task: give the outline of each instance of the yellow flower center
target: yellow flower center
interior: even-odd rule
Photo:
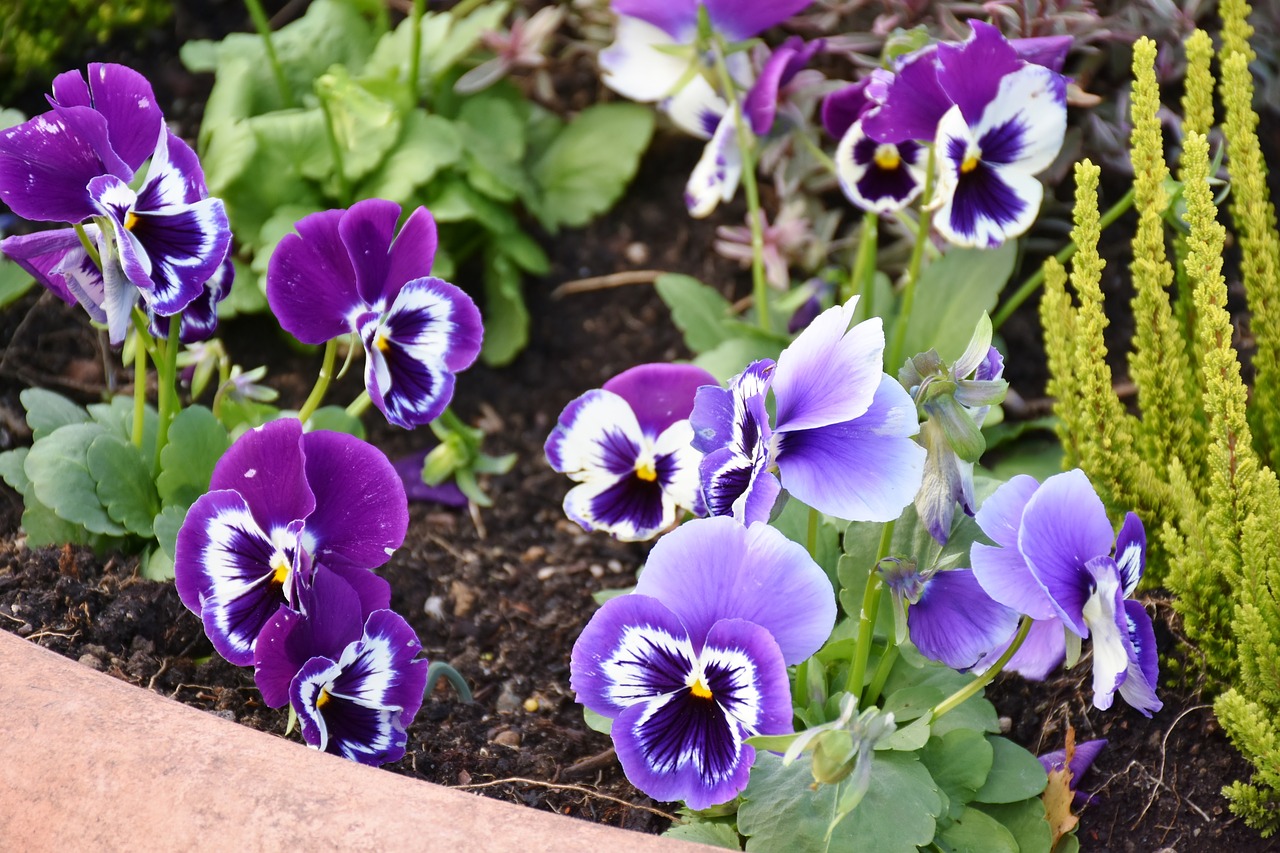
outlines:
[[[713,695],[711,691],[707,686],[700,675],[690,687],[691,693],[695,697],[703,699],[711,699]]]
[[[126,213],[123,224],[126,230],[131,230],[136,225],[138,218],[134,212],[131,211]]]
[[[971,148],[966,155],[959,168],[960,174],[967,174],[972,172],[978,167],[980,160],[981,152]]]
[[[316,702],[317,709],[322,709],[327,705],[330,700],[330,695],[326,689],[322,688]]]
[[[655,465],[652,461],[646,460],[638,460],[635,465],[635,473],[638,478],[647,482],[652,482],[656,481],[658,476]]]
[[[878,146],[874,155],[874,162],[880,169],[887,170],[897,169],[902,161],[896,145],[886,143]]]
[[[385,331],[379,330],[375,338],[374,343],[375,348],[381,352],[387,352],[390,348],[389,338]]]
[[[273,570],[272,583],[280,586],[284,585],[288,577],[291,565],[286,555],[278,551],[271,557],[270,566]]]

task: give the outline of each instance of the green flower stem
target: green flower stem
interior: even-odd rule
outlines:
[[[324,91],[319,91],[319,101],[325,120],[326,135],[334,163],[334,168],[338,184],[340,207],[349,207],[352,199],[352,188],[345,172],[342,150],[338,140],[334,124],[330,105]]]
[[[169,317],[169,335],[161,350],[161,357],[157,364],[157,401],[158,419],[153,470],[158,473],[161,468],[161,454],[167,443],[169,427],[181,408],[181,401],[177,392],[177,357],[182,346],[180,336],[181,312]]]
[[[890,521],[883,528],[875,562],[869,572],[860,613],[858,638],[846,685],[846,692],[860,698],[858,707],[864,707],[861,700],[862,690],[883,588],[883,583],[877,568],[880,560],[887,556],[891,545],[896,522]]]
[[[816,559],[816,553],[818,541],[818,536],[821,514],[811,506],[808,511],[807,540],[807,549],[810,555]]]
[[[133,420],[131,434],[131,441],[135,447],[141,448],[143,443],[145,422],[146,405],[147,351],[139,339],[135,341],[134,354],[134,395]]]
[[[286,108],[294,108],[296,104],[293,93],[276,52],[271,33],[270,23],[259,0],[245,0],[245,5],[257,31],[262,39],[271,69]]]
[[[416,107],[419,103],[419,78],[421,59],[421,46],[422,18],[425,10],[426,0],[414,0],[411,13],[411,49],[408,84],[411,97],[409,102]]]
[[[357,418],[361,417],[370,407],[372,403],[371,397],[366,389],[350,404],[346,407],[345,411],[349,416]]]
[[[888,646],[882,655],[874,672],[863,699],[866,707],[875,704],[883,689],[891,670],[899,655],[899,648],[895,643]]]
[[[807,133],[798,132],[793,135],[792,139],[799,139],[807,150],[821,166],[833,176],[838,176],[838,169],[835,160],[821,149]]]
[[[935,152],[931,146],[927,165],[926,180],[922,195],[921,212],[915,241],[910,259],[899,312],[894,325],[894,334],[891,347],[886,353],[885,368],[891,375],[895,375],[903,359],[902,351],[911,314],[925,246],[930,237],[933,212],[931,206],[935,166]]]
[[[876,268],[876,254],[879,218],[877,213],[868,212],[864,214],[858,240],[858,246],[851,272],[849,287],[841,296],[842,304],[856,293],[860,294],[866,317],[876,316],[874,312],[874,280]]]
[[[1042,286],[1045,275],[1044,266],[1040,265],[1036,271],[1001,305],[992,318],[993,329],[998,329],[1020,305]],[[1099,229],[1105,229],[1134,205],[1134,190],[1131,186],[1128,192],[1101,216],[1099,222]],[[1065,264],[1079,250],[1074,242],[1070,242],[1054,256],[1060,264]]]
[[[82,245],[97,268],[101,271],[102,267],[101,259],[99,253],[96,248],[89,239],[87,234],[82,224],[76,223],[74,228]]]
[[[1007,664],[1024,642],[1033,623],[1032,618],[1024,616],[1011,644],[994,664],[968,684],[934,707],[929,718],[931,723],[946,713],[956,708],[983,689]]]
[[[334,367],[338,345],[338,338],[332,338],[326,343],[322,363],[317,380],[311,392],[298,413],[299,420],[304,424],[319,407],[327,391],[334,374]]]
[[[752,135],[746,124],[741,102],[736,86],[728,70],[722,38],[714,36],[711,45],[715,61],[716,72],[725,95],[730,100],[734,115],[736,136],[740,152],[742,173],[741,178],[745,193],[748,209],[748,222],[751,234],[753,297],[759,328],[767,333],[772,331],[772,321],[769,311],[768,286],[765,273],[762,214],[756,177]]]

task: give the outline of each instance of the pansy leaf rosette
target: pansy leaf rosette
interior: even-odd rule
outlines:
[[[386,608],[369,611],[350,583],[318,562],[306,569],[307,554],[300,550],[295,557],[294,606],[281,605],[259,634],[254,653],[255,680],[267,705],[276,708],[290,703],[300,722],[303,738],[310,746],[366,764],[377,765],[401,759],[407,744],[406,729],[422,703],[428,672],[428,661],[416,658],[422,645],[404,618]]]
[[[1158,659],[1152,622],[1141,603],[1130,599],[1145,569],[1145,531],[1138,516],[1129,512],[1118,534],[1114,533],[1102,502],[1083,471],[1074,469],[1037,484],[1033,478],[1021,474],[1000,487],[983,504],[975,517],[982,530],[995,544],[974,543],[970,554],[975,580],[995,600],[1040,622],[1010,664],[1023,657],[1027,668],[1045,670],[1050,659],[1060,660],[1068,647],[1073,664],[1083,638],[1091,638],[1093,654],[1093,704],[1100,709],[1110,709],[1115,693],[1147,717],[1163,706],[1155,692],[1158,676]]]
[[[297,419],[281,419],[249,431],[233,444],[215,466],[209,492],[195,500],[176,539],[175,584],[183,603],[200,617],[215,649],[233,665],[252,665],[257,635],[283,604],[294,605],[298,550],[340,576],[354,591],[366,613],[389,606],[389,584],[373,573],[402,544],[409,521],[404,489],[391,463],[374,446],[346,434],[324,431],[304,433]]]
[[[373,403],[393,425],[411,429],[431,422],[441,414],[451,398],[457,372],[470,366],[479,354],[484,331],[479,312],[471,298],[454,285],[429,275],[437,245],[436,223],[425,208],[414,209],[397,234],[396,225],[402,209],[394,202],[370,198],[345,209],[324,211],[304,217],[278,245],[269,262],[266,288],[269,305],[283,328],[303,343],[319,344],[352,332],[359,337],[366,355],[365,384]]]
[[[172,316],[200,298],[210,280],[223,281],[231,237],[223,202],[209,197],[196,153],[166,128],[150,85],[139,73],[119,64],[90,64],[87,78],[76,70],[55,77],[50,111],[0,133],[0,199],[26,219],[82,225],[100,259],[101,271],[72,228],[11,237],[0,243],[1,250],[67,303],[79,302],[94,320],[106,324],[112,344],[123,343],[132,310],[140,297],[151,315]],[[146,175],[135,185],[136,174],[149,161]]]
[[[606,602],[587,625],[571,653],[571,685],[583,706],[612,720],[611,733],[619,760],[630,782],[659,801],[683,800],[692,810],[729,801],[746,786],[755,754],[746,737],[789,733],[793,730],[788,665],[799,663],[818,650],[829,635],[836,613],[831,582],[803,548],[764,523],[745,527],[726,517],[690,521],[656,542],[635,592]]]
[[[815,510],[846,520],[883,522],[896,519],[920,489],[926,451],[912,439],[920,430],[915,404],[898,382],[882,371],[884,336],[880,318],[872,318],[851,327],[857,299],[824,311],[773,361],[766,359],[752,363],[725,388],[714,386],[699,388],[690,420],[694,430],[694,446],[705,454],[699,472],[709,515],[731,515],[744,523],[766,521],[782,489]],[[772,390],[776,413],[771,426],[765,396]]]
[[[567,516],[587,530],[602,530],[623,541],[647,540],[673,524],[682,508],[701,516],[704,512],[697,475],[701,454],[692,447],[693,432],[688,419],[698,387],[716,383],[712,374],[695,366],[657,363],[635,366],[575,399],[565,408],[544,446],[549,465],[580,483],[565,496],[564,507]]]

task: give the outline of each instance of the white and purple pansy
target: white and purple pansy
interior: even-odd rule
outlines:
[[[895,142],[879,142],[866,135],[862,121],[855,121],[841,138],[835,153],[836,171],[840,186],[847,198],[861,209],[880,214],[888,214],[901,209],[913,202],[923,191],[929,151],[923,144],[912,140],[902,140]]]
[[[268,263],[267,299],[282,327],[304,343],[318,344],[348,333],[356,333],[366,353],[365,383],[373,403],[392,424],[410,429],[430,422],[441,414],[452,397],[456,372],[471,366],[479,353],[484,332],[479,312],[471,298],[456,286],[429,275],[437,244],[435,222],[426,208],[416,208],[396,234],[400,206],[387,200],[373,199],[358,202],[349,209],[325,211],[309,215],[296,224],[297,233],[284,236]]]
[[[300,722],[304,739],[312,747],[372,766],[401,759],[407,744],[406,729],[422,703],[428,672],[428,661],[416,657],[422,645],[404,618],[385,608],[365,613],[360,597],[348,582],[318,563],[295,584],[295,609],[283,604],[260,632],[254,655],[255,680],[268,706],[280,707],[290,702]]]
[[[1055,622],[1066,631],[1065,642],[1078,653],[1080,638],[1092,638],[1094,706],[1109,709],[1116,692],[1146,717],[1163,707],[1155,692],[1159,666],[1151,620],[1141,603],[1129,600],[1145,568],[1145,532],[1136,514],[1128,513],[1118,535],[1114,535],[1103,505],[1084,473],[1076,469],[1048,478],[1041,486],[1025,474],[1011,479],[984,502],[976,517],[980,527],[997,545],[974,544],[970,555],[976,580],[993,599],[1035,619]]]
[[[571,684],[581,704],[613,720],[611,732],[620,763],[631,782],[657,800],[683,800],[689,808],[700,809],[728,801],[746,786],[755,750],[744,741],[754,735],[792,732],[791,694],[786,667],[806,659],[823,644],[837,615],[830,581],[803,548],[765,524],[746,528],[725,517],[692,521],[658,540],[635,592],[609,601],[597,612],[576,643],[571,657]]]
[[[587,530],[602,530],[623,541],[647,540],[676,522],[678,509],[703,514],[697,471],[700,455],[691,445],[693,434],[688,419],[698,387],[716,382],[709,372],[691,365],[649,364],[634,367],[607,381],[602,388],[585,393],[567,405],[544,446],[549,465],[581,484],[570,490],[563,501],[566,515]]]
[[[690,419],[694,430],[694,447],[705,454],[699,468],[704,497],[710,515],[732,515],[744,523],[766,520],[781,489],[818,511],[846,520],[885,521],[896,518],[920,488],[926,451],[911,438],[920,430],[914,403],[905,390],[882,370],[884,340],[881,321],[875,317],[850,328],[857,298],[823,312],[781,354],[776,364],[766,359],[752,364],[725,389],[715,386],[699,389]],[[764,397],[772,388],[777,412],[771,429]]]
[[[200,617],[215,649],[234,665],[250,665],[259,632],[281,605],[293,603],[299,549],[343,578],[356,592],[366,612],[388,606],[389,584],[368,570],[382,565],[402,542],[409,522],[404,488],[390,463],[379,450],[352,436],[323,430],[304,434],[297,419],[281,419],[248,432],[233,444],[215,466],[209,490],[191,506],[178,536],[175,557],[175,585],[184,604]]]

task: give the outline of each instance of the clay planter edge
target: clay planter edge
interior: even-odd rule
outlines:
[[[451,789],[361,765],[220,718],[103,674],[0,630],[0,742],[6,752],[0,766],[0,834],[5,848],[24,851],[63,850],[298,849],[441,850],[594,853],[598,851],[689,851],[710,848],[594,824]]]

